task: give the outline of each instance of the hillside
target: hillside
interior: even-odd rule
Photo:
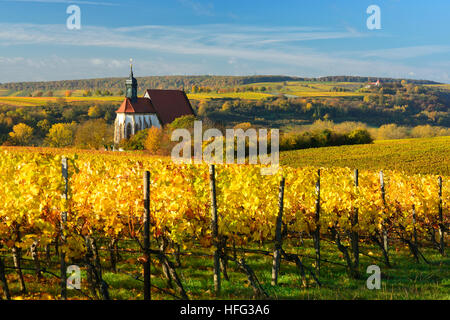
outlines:
[[[329,120],[335,123],[358,122],[353,127],[377,128],[387,124],[393,124],[406,127],[400,130],[409,132],[415,127],[424,125],[437,127],[431,130],[442,132],[438,134],[425,134],[418,137],[446,135],[446,128],[450,128],[450,84],[434,84],[430,81],[423,81],[421,85],[416,81],[393,79],[381,79],[381,85],[371,85],[363,81],[372,79],[361,77],[328,77],[317,79],[310,79],[281,76],[250,76],[246,77],[208,76],[185,77],[168,76],[166,77],[151,77],[139,79],[139,88],[184,88],[195,112],[200,118],[212,120],[218,127],[233,127],[240,124],[269,128],[279,128],[285,132],[299,130],[319,120]],[[124,97],[124,78],[33,83],[4,84],[0,89],[0,143],[17,144],[10,135],[16,125],[20,124],[33,135],[19,144],[42,146],[51,126],[61,123],[73,123],[79,127],[88,120],[101,119],[105,121],[111,131],[117,109]],[[377,139],[404,138],[409,135],[402,133],[399,135],[382,137]]]
[[[246,76],[211,76],[206,75],[202,76],[159,76],[137,77],[141,90],[148,88],[181,89],[188,89],[195,85],[201,87],[210,87],[215,89],[228,87],[232,87],[255,83],[264,83],[271,82],[282,83],[286,81],[330,82],[349,82],[364,83],[378,79],[384,83],[388,83],[399,82],[404,79],[382,78],[346,76],[331,76],[316,78],[312,78],[270,75]],[[37,91],[79,90],[111,90],[115,91],[123,89],[123,77],[119,78],[104,78],[39,82],[28,82],[6,83],[0,84],[0,95],[10,95],[17,94],[24,95]],[[416,80],[406,79],[409,83],[416,84],[438,84],[437,82],[426,80]]]
[[[448,176],[450,173],[450,137],[439,137],[433,138],[390,140],[383,140],[377,141],[373,144],[348,146],[330,147],[299,150],[282,152],[280,155],[280,161],[281,165],[296,167],[310,166],[333,167],[348,167],[352,168],[377,170],[386,169],[403,171],[410,174],[429,174],[444,175]]]

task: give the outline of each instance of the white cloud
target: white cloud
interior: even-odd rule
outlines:
[[[98,51],[108,52],[105,56],[114,55],[114,49],[123,56],[123,49],[129,49],[131,56],[144,56],[149,57],[136,62],[144,66],[140,75],[163,74],[282,74],[308,76],[353,74],[369,76],[408,77],[412,71],[415,77],[440,81],[448,80],[448,75],[443,74],[439,61],[434,61],[435,65],[421,66],[406,65],[398,59],[388,59],[412,49],[396,48],[387,50],[354,52],[327,52],[314,49],[312,41],[322,41],[328,39],[362,38],[368,35],[349,30],[345,31],[330,31],[322,28],[296,27],[279,27],[275,28],[231,25],[163,26],[154,25],[116,28],[85,26],[76,31],[67,30],[64,25],[2,24],[0,26],[0,49],[20,45],[26,45],[44,47],[48,46],[74,50],[70,50],[65,58],[54,56],[58,63],[45,59],[34,58],[29,68],[21,69],[20,64],[5,60],[0,60],[0,81],[32,80],[31,72],[38,74],[41,60],[52,67],[52,73],[39,74],[39,76],[54,79],[67,79],[112,76],[122,76],[127,74],[128,60],[104,58]],[[416,53],[429,54],[443,50],[444,46],[416,47]],[[76,52],[81,51],[88,58],[77,58]],[[68,66],[64,65],[66,59]]]

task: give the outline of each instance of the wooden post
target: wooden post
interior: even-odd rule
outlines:
[[[416,213],[415,206],[413,203],[412,207],[412,211],[413,225],[413,239],[414,245],[417,249],[418,247],[417,231],[416,226]]]
[[[383,203],[384,209],[386,209],[385,190],[384,177],[382,169],[380,172],[380,180],[381,192]],[[388,252],[388,237],[386,225],[386,219],[384,219],[383,228],[383,244],[386,255]]]
[[[439,227],[440,243],[439,248],[440,246],[440,252],[442,256],[445,256],[445,231],[443,217],[442,198],[442,178],[440,175],[438,179],[439,187]]]
[[[358,269],[359,265],[359,235],[357,231],[352,230],[351,235],[351,240],[354,259],[354,265],[355,269]],[[351,223],[352,229],[358,224],[358,208],[354,208],[354,211]],[[359,185],[359,174],[358,169],[354,169],[354,180],[355,188],[357,189]]]
[[[0,280],[2,285],[3,293],[5,297],[6,300],[11,300],[11,297],[7,281],[6,277],[5,266],[3,262],[3,258],[1,257],[0,257]],[[0,247],[1,249],[1,245]],[[0,299],[1,301],[1,297]]]
[[[211,219],[212,239],[216,249],[214,253],[214,286],[216,294],[220,294],[221,287],[220,274],[220,244],[221,242],[219,238],[218,229],[218,225],[217,206],[216,199],[215,176],[215,165],[210,165],[209,170],[210,186],[211,208]]]
[[[65,253],[61,248],[60,259],[60,269],[61,277],[60,281],[61,291],[61,300],[67,300],[67,276],[66,272]],[[63,197],[67,202],[68,196],[68,167],[67,158],[63,157],[62,160],[62,174],[65,183],[65,187]],[[61,219],[60,232],[61,244],[63,244],[65,240],[64,231],[65,225],[67,221],[67,212],[61,212]]]
[[[315,218],[316,228],[314,234],[314,243],[316,255],[316,260],[315,258],[317,272],[320,273],[320,224],[319,226],[320,220],[320,170],[319,168],[317,172],[318,176],[316,184],[316,194],[317,196],[315,204],[316,208],[315,213]]]
[[[145,171],[143,175],[144,197],[144,244],[143,242],[144,250],[144,300],[151,300],[151,273],[150,266],[150,234],[150,171]]]
[[[272,275],[272,279],[271,283],[273,286],[277,285],[278,275],[279,270],[280,266],[281,251],[282,247],[282,226],[283,204],[284,194],[285,178],[283,177],[280,183],[279,190],[279,210],[276,222],[275,239],[275,244],[273,256]]]

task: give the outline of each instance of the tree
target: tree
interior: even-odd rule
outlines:
[[[186,115],[176,118],[171,124],[170,122],[169,126],[171,130],[180,129],[190,129],[194,127],[194,122],[196,119],[194,115]]]
[[[70,90],[66,90],[65,93],[65,97],[71,97],[72,93],[72,91]]]
[[[100,108],[96,105],[95,105],[91,107],[90,107],[88,111],[88,116],[92,118],[99,118],[101,116],[101,112]]]
[[[107,124],[104,119],[96,119],[94,120],[89,120],[85,122],[77,128],[75,138],[75,145],[80,148],[98,149],[106,145],[112,144],[113,140],[113,134],[112,127]]]
[[[51,124],[48,119],[43,119],[37,123],[37,127],[44,133],[45,136],[47,134],[51,126]]]
[[[11,139],[13,144],[18,145],[27,145],[30,143],[33,136],[33,128],[23,123],[19,123],[13,127],[13,131],[9,133],[9,135]]]
[[[206,101],[202,100],[199,104],[198,109],[198,115],[201,116],[205,116],[207,112],[206,111],[207,105]]]
[[[47,144],[52,147],[65,147],[72,146],[74,141],[74,137],[76,128],[76,123],[59,123],[53,125],[50,129],[46,139]]]
[[[148,131],[147,137],[145,141],[145,149],[149,151],[150,153],[155,154],[160,149],[162,141],[163,136],[163,132],[162,129],[155,127],[151,127]]]
[[[308,102],[304,108],[304,109],[306,112],[311,110],[313,107],[312,103]]]
[[[232,107],[232,104],[228,101],[226,101],[222,106],[221,110],[225,112],[230,111]]]

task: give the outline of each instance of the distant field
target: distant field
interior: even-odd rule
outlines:
[[[298,81],[289,81],[287,82],[268,82],[254,83],[237,86],[241,88],[255,87],[258,88],[264,87],[268,88],[266,92],[252,92],[208,93],[189,93],[187,98],[195,100],[221,99],[225,98],[255,100],[259,100],[279,94],[285,94],[289,97],[345,97],[362,96],[365,94],[353,92],[361,87],[361,83],[343,82]],[[0,105],[29,106],[35,106],[60,97],[65,97],[66,90],[53,90],[53,97],[28,97],[30,92],[19,91],[11,92],[6,89],[0,89]],[[101,96],[87,97],[83,97],[84,90],[72,90],[72,94],[68,101],[90,101],[94,100],[101,101],[120,101],[123,97],[105,97]],[[335,87],[347,89],[352,91],[344,92],[335,92],[331,90]]]
[[[427,87],[439,88],[447,90],[450,90],[450,84],[432,84],[430,85],[424,85]]]
[[[280,157],[280,164],[295,167],[310,166],[337,167],[346,167],[362,169],[387,169],[403,171],[410,174],[431,174],[450,175],[450,137],[438,137],[434,138],[411,139],[393,140],[378,140],[374,144],[318,148],[281,152]]]
[[[362,83],[342,82],[324,82],[302,81],[289,81],[287,82],[278,82],[256,83],[245,85],[242,87],[267,87],[270,93],[276,94],[281,93],[289,96],[306,97],[338,97],[361,96],[365,95],[362,93],[352,92],[355,90],[359,89]],[[335,87],[353,91],[341,92],[330,91]]]
[[[0,105],[27,107],[39,106],[44,105],[48,102],[52,101],[56,101],[59,97],[14,97],[8,96],[10,97],[0,97]],[[121,97],[107,96],[109,97],[69,97],[64,99],[70,102],[77,101],[103,101],[120,102],[125,98]]]
[[[329,92],[325,91],[321,92],[321,91],[310,92],[304,91],[306,92],[293,92],[288,94],[294,95],[300,97],[344,97],[353,96],[351,97],[360,96],[364,96],[364,94],[363,93],[351,92]]]
[[[269,97],[273,96],[274,95],[264,93],[252,92],[239,92],[235,93],[205,93],[187,94],[187,95],[189,99],[198,100],[210,99],[215,98],[236,98],[252,100],[258,100]]]

